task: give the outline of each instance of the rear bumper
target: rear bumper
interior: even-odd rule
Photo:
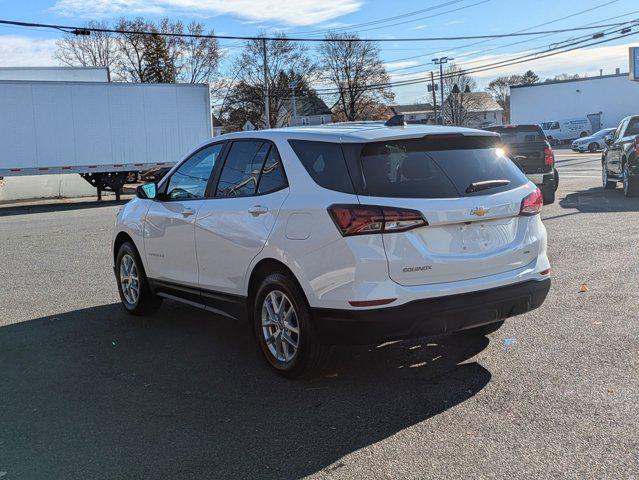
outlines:
[[[530,311],[542,305],[550,289],[551,279],[533,280],[502,287],[462,294],[418,300],[396,307],[362,310],[313,309],[314,326],[323,343],[340,344],[371,344],[384,341],[452,333],[458,331],[495,322]]]
[[[550,173],[532,174],[526,174],[527,178],[534,183],[539,186],[544,186],[549,185],[554,182],[554,173]]]

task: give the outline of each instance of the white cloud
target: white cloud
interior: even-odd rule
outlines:
[[[36,39],[23,36],[13,35],[0,35],[0,65],[7,67],[38,66],[51,66],[57,64],[54,57],[54,53],[56,49],[55,40],[47,39]]]
[[[521,74],[527,70],[532,69],[543,79],[564,73],[594,76],[599,75],[599,70],[603,69],[605,74],[613,74],[616,68],[620,68],[623,73],[629,70],[628,48],[636,44],[611,45],[578,50],[529,62],[484,71],[471,74],[477,81],[479,89],[484,89],[491,80],[502,75]],[[430,96],[424,93],[426,86],[422,83],[394,88],[397,103],[408,103],[420,100],[430,101]],[[463,68],[480,67],[484,65],[508,60],[523,55],[519,54],[499,55],[477,57],[464,61],[459,60],[459,65]],[[393,82],[401,81],[422,80],[426,77],[422,70],[428,70],[427,65],[415,73],[403,73],[390,74]]]
[[[386,63],[385,62],[384,67],[388,70],[400,69],[412,67],[419,64],[419,62],[412,60],[414,61],[402,61]]]
[[[597,47],[569,52],[528,62],[477,73],[472,75],[480,79],[491,79],[499,75],[520,74],[526,70],[532,69],[542,78],[554,76],[561,73],[567,73],[593,76],[599,74],[599,70],[603,69],[606,74],[614,73],[615,68],[620,68],[622,72],[627,72],[629,68],[628,48],[634,44],[623,44],[613,46]],[[469,68],[507,60],[518,55],[497,55],[474,59],[472,64],[468,64]]]
[[[153,14],[161,15],[180,12],[208,16],[227,14],[250,20],[267,21],[276,21],[297,26],[314,25],[359,10],[364,0],[326,0],[319,2],[315,0],[58,0],[52,10],[63,15],[93,18],[99,17],[106,18],[120,15]]]

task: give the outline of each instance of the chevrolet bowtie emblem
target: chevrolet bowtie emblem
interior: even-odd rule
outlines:
[[[477,207],[470,211],[470,213],[473,215],[478,216],[483,216],[487,214],[490,210],[486,208],[482,207]]]

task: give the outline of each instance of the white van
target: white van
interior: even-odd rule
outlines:
[[[561,142],[589,136],[592,132],[592,126],[590,120],[584,117],[582,118],[577,118],[543,122],[540,124],[547,138],[551,144],[556,144]]]

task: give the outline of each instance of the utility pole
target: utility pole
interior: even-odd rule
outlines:
[[[263,62],[264,84],[264,106],[265,122],[266,128],[270,128],[270,113],[269,96],[268,75],[267,52],[267,48],[266,39],[262,37]]]
[[[434,118],[435,124],[439,124],[438,117],[437,105],[436,90],[436,85],[434,79],[434,74],[431,70],[430,74],[431,78],[431,88],[433,104],[434,112]]]
[[[295,90],[297,85],[297,81],[291,81],[289,84],[289,88],[291,88],[292,98],[291,96],[292,102],[293,116],[294,126],[297,126],[297,116],[296,99]]]
[[[440,103],[442,115],[442,125],[444,122],[443,110],[444,104],[444,94],[443,75],[444,77],[443,69],[443,65],[455,59],[446,57],[441,57],[431,60],[435,65],[439,65],[440,71],[440,97],[441,101]]]

